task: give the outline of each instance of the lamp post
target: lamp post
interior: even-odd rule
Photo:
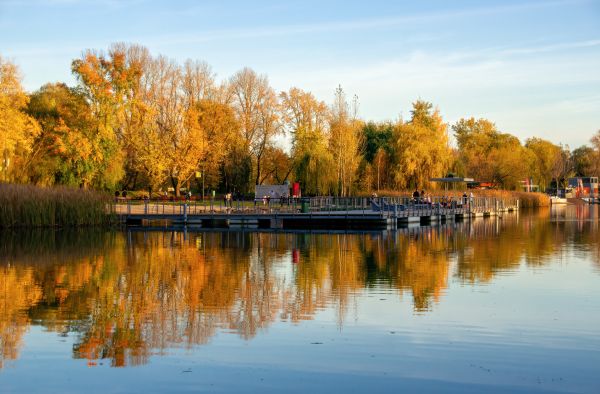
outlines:
[[[204,183],[204,170],[202,166],[200,170],[201,171],[196,171],[196,179],[200,179],[201,177],[202,183],[202,201],[204,201],[205,192]]]

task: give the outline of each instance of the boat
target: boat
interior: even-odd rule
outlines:
[[[590,204],[600,204],[600,198],[596,197],[583,197],[579,199],[582,200],[580,201]]]
[[[557,196],[551,196],[550,199],[552,205],[563,205],[568,203],[568,202],[567,198],[565,198]]]

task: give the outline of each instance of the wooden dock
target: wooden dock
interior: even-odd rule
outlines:
[[[517,212],[519,205],[518,200],[508,201],[492,198],[476,198],[465,201],[448,202],[440,198],[435,198],[430,202],[415,202],[408,199],[379,198],[373,201],[368,198],[349,198],[318,197],[292,202],[272,202],[268,204],[238,201],[226,206],[223,201],[202,203],[198,202],[177,202],[131,201],[114,203],[110,209],[117,216],[120,223],[124,225],[177,226],[192,226],[206,228],[251,228],[274,229],[330,229],[371,230],[392,229],[411,224],[427,224],[501,215],[506,212]]]

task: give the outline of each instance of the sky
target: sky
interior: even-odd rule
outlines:
[[[366,120],[384,121],[410,117],[411,102],[421,99],[433,102],[447,122],[452,123],[463,117],[483,117],[495,122],[499,130],[516,135],[522,140],[534,136],[569,145],[572,149],[586,143],[600,127],[600,0],[470,1],[325,1],[258,1],[42,0],[0,0],[0,55],[18,64],[23,74],[23,84],[28,91],[35,91],[45,83],[59,81],[77,84],[70,71],[71,60],[80,57],[84,49],[106,49],[114,42],[138,43],[148,47],[153,54],[162,54],[182,62],[189,58],[207,61],[220,80],[228,78],[239,69],[247,66],[267,75],[272,86],[279,92],[294,86],[310,91],[319,99],[332,102],[336,86],[341,85],[349,97],[358,96],[360,116]]]

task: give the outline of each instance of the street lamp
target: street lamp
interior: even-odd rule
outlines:
[[[200,171],[196,171],[196,178],[197,180],[201,178],[202,180],[202,201],[204,201],[204,195],[205,191],[204,184],[204,171],[203,166]]]

